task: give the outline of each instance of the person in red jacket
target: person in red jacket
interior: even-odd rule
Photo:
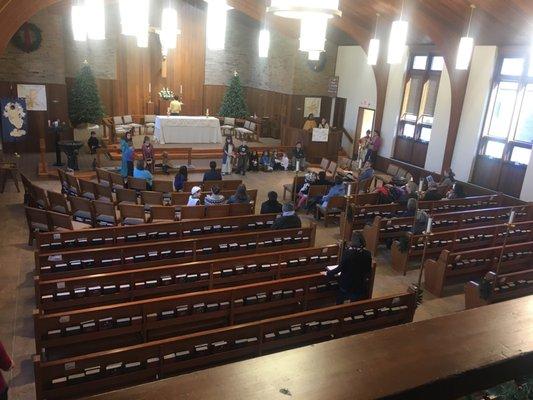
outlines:
[[[0,369],[4,371],[8,371],[13,367],[13,363],[11,359],[8,355],[1,341],[0,342]],[[0,371],[0,400],[7,400],[8,386]]]

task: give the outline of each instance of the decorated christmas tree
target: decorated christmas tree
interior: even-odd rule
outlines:
[[[248,115],[248,112],[244,97],[242,85],[238,73],[235,71],[234,75],[231,79],[229,86],[225,93],[219,113],[220,116],[236,118],[242,118]]]
[[[100,124],[103,117],[104,113],[97,87],[95,78],[89,65],[85,63],[80,70],[76,78],[72,89],[69,95],[68,108],[69,106],[69,117],[72,125],[77,126],[85,123]]]

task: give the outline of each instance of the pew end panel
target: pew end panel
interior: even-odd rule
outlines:
[[[405,277],[407,270],[408,266],[409,254],[409,250],[402,251],[400,248],[400,242],[396,240],[392,242],[391,251],[391,268],[397,272],[402,273]],[[410,243],[411,234],[408,232],[408,242]]]
[[[448,250],[444,250],[440,255],[439,259],[435,260],[431,259],[427,259],[424,264],[424,283],[425,289],[434,295],[438,297],[442,297],[444,286],[447,266],[446,261],[450,252]]]
[[[470,281],[465,284],[464,290],[465,296],[465,309],[470,309],[480,307],[489,304],[489,302],[481,298],[480,288],[479,284],[473,281]]]
[[[376,216],[373,221],[372,225],[366,225],[363,227],[362,234],[365,240],[366,244],[366,248],[371,252],[374,257],[377,256],[378,250],[379,241],[380,225],[382,218],[378,216]]]

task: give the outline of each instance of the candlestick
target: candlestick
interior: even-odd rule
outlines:
[[[358,168],[361,169],[362,167],[362,160],[363,159],[359,158],[358,163]]]
[[[432,227],[432,217],[429,217],[427,222],[426,233],[431,233]]]
[[[183,88],[181,84],[180,85],[180,94],[184,93],[183,92]]]
[[[207,108],[206,111],[206,116],[209,116],[209,108]]]
[[[300,162],[298,159],[296,162],[296,171],[299,171],[300,169]]]
[[[512,210],[509,216],[509,220],[508,222],[509,224],[513,224],[515,218],[515,214],[516,214],[514,210]]]
[[[149,83],[149,88],[148,86],[149,91],[150,95],[152,91],[151,88],[151,83]]]
[[[346,193],[348,197],[351,196],[352,189],[352,185],[353,184],[349,183],[347,185],[347,193]]]
[[[419,184],[419,186],[418,191],[421,192],[422,192],[423,186],[423,179],[420,179]]]

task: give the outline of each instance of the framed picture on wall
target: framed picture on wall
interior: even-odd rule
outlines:
[[[17,92],[19,98],[24,98],[26,101],[27,111],[47,111],[47,106],[46,85],[39,85],[17,84]]]
[[[329,134],[329,129],[319,128],[314,128],[312,132],[312,141],[315,142],[328,142]]]
[[[320,116],[321,106],[321,98],[319,97],[306,97],[304,103],[304,118],[305,118],[310,114],[312,113],[315,117],[319,117]]]

